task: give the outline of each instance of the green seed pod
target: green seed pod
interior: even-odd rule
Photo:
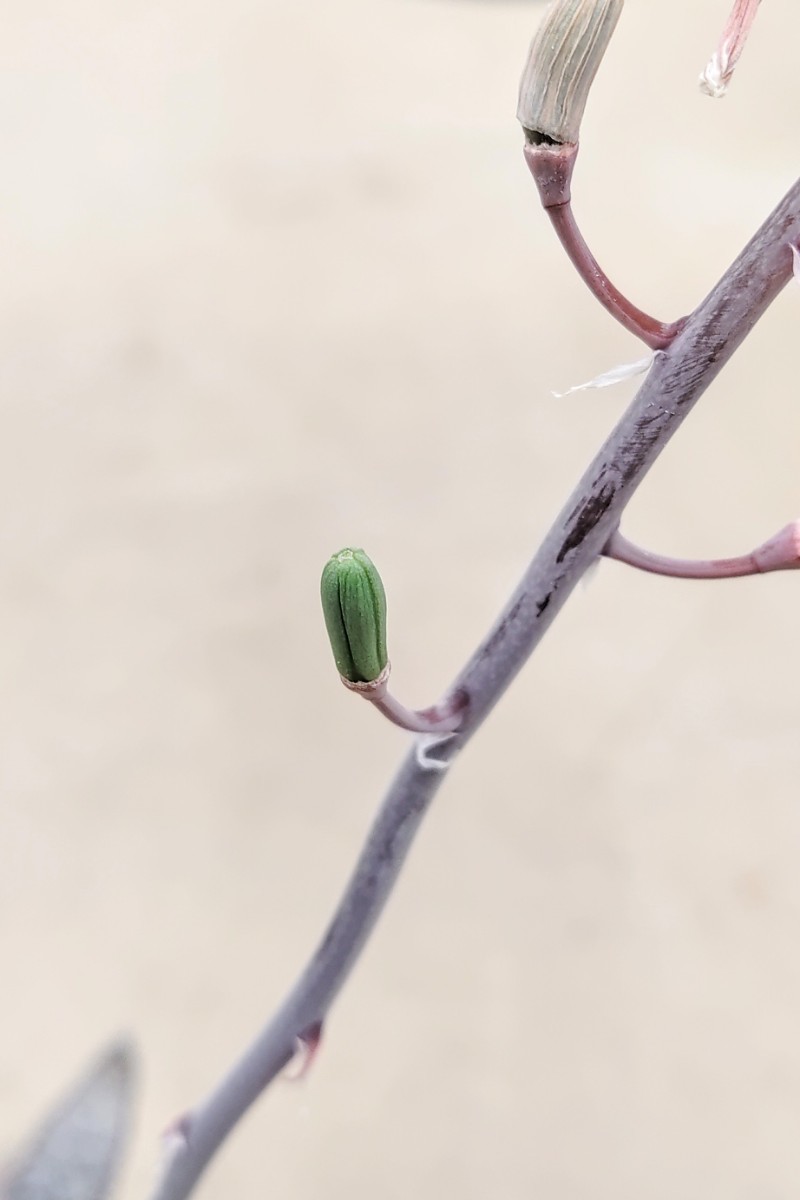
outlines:
[[[368,683],[377,679],[388,665],[386,642],[386,600],[384,588],[378,571],[363,550],[347,548],[332,556],[322,572],[321,595],[324,618],[336,665],[341,676],[350,683]]]

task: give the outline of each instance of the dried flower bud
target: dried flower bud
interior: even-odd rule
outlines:
[[[530,141],[536,143],[577,144],[582,117],[590,88],[620,16],[624,0],[557,0],[545,15],[532,43],[520,88],[517,115]]]
[[[332,556],[322,572],[321,593],[324,618],[336,665],[342,678],[351,683],[368,683],[377,679],[388,665],[386,642],[386,600],[384,588],[378,571],[363,550],[347,548]]]
[[[760,0],[735,0],[733,8],[722,34],[719,44],[700,77],[700,87],[703,92],[713,98],[720,98],[725,95],[738,61],[742,53],[750,30],[757,14]]]

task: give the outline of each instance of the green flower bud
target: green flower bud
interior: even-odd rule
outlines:
[[[352,683],[369,683],[377,679],[388,665],[386,642],[386,600],[384,588],[378,571],[363,550],[347,548],[332,556],[322,572],[321,595],[324,618],[337,668],[344,679]]]

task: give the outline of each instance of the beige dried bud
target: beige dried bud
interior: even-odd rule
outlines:
[[[530,141],[577,145],[582,117],[590,88],[622,11],[624,0],[556,0],[546,14],[533,40],[520,87],[517,115]]]

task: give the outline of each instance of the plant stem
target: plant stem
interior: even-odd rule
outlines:
[[[386,718],[396,725],[410,732],[426,734],[451,733],[457,731],[462,723],[465,704],[465,697],[459,701],[459,695],[443,705],[434,706],[425,710],[411,710],[397,700],[388,690],[379,698],[366,697]]]
[[[438,704],[423,710],[411,710],[389,693],[388,686],[392,665],[387,662],[382,672],[376,679],[369,681],[353,681],[342,675],[340,679],[345,688],[367,700],[392,723],[409,732],[424,734],[453,733],[461,726],[468,698],[462,689],[454,691]]]
[[[622,293],[614,285],[597,262],[584,239],[574,217],[571,202],[561,205],[548,207],[546,211],[564,249],[581,277],[601,304],[624,328],[638,337],[653,350],[665,349],[670,343],[680,328],[680,323],[667,324],[661,322],[639,309]]]
[[[573,213],[571,201],[571,182],[578,151],[577,144],[551,144],[527,141],[524,147],[525,160],[537,186],[542,204],[564,249],[583,280],[605,309],[625,328],[654,350],[665,349],[686,322],[662,323],[638,308],[613,284],[595,259],[580,231]]]
[[[446,737],[420,754],[418,745],[406,756],[382,804],[339,905],[321,943],[275,1015],[224,1078],[183,1122],[184,1138],[175,1143],[151,1200],[185,1200],[221,1143],[249,1107],[292,1057],[297,1038],[322,1024],[384,907],[422,820],[452,761],[485,719],[516,676],[582,576],[607,543],[632,495],[689,412],[790,278],[793,264],[788,243],[800,240],[800,184],[799,180],[655,363],[631,405],[584,474],[495,625],[454,682],[450,695],[462,689],[470,699],[458,737]]]
[[[655,554],[632,543],[617,530],[613,532],[603,552],[604,556],[641,570],[659,575],[677,578],[707,580],[748,576],[782,570],[800,568],[800,537],[798,533],[798,522],[787,526],[761,546],[747,554],[731,558],[698,560],[676,558]]]

